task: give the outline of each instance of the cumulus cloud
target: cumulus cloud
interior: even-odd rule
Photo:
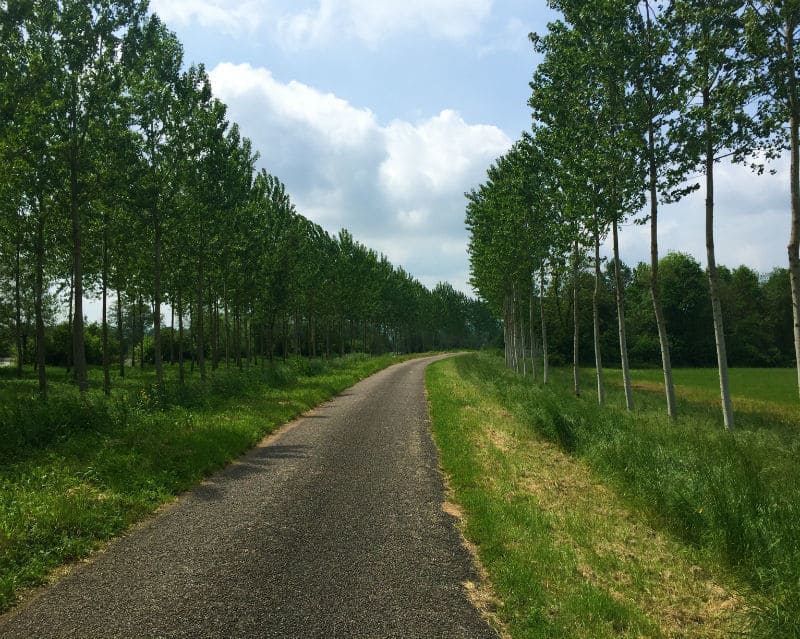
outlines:
[[[286,42],[296,45],[324,43],[343,36],[356,39],[373,47],[383,39],[408,30],[422,30],[434,36],[449,39],[459,39],[476,32],[491,10],[492,0],[381,0],[320,0],[316,7],[285,15],[279,22],[280,32]]]
[[[784,157],[771,167],[777,171],[776,175],[757,175],[744,166],[724,163],[715,167],[715,250],[717,262],[731,268],[744,264],[762,273],[768,272],[777,266],[786,266],[788,262],[786,247],[789,239],[790,219],[788,172],[788,161]],[[701,264],[706,265],[705,230],[705,190],[702,188],[678,203],[660,207],[659,216],[659,249],[662,256],[671,251],[678,251],[692,254]],[[627,263],[633,265],[640,261],[649,262],[649,226],[638,226],[630,224],[622,228],[620,236],[621,258]],[[611,254],[610,239],[605,246],[606,256]]]
[[[433,37],[457,40],[475,33],[490,13],[493,0],[319,0],[304,8],[302,2],[282,0],[153,0],[152,8],[168,22],[178,24],[196,22],[205,27],[216,28],[231,35],[256,30],[263,26],[272,31],[284,45],[294,48],[322,45],[344,38],[357,40],[373,48],[384,39],[409,31],[424,32]]]
[[[251,0],[247,1],[231,0],[151,0],[151,7],[162,19],[171,24],[187,24],[191,22],[196,22],[203,26],[217,29],[230,35],[235,35],[245,31],[255,31],[262,23],[261,19],[268,3],[263,0]]]
[[[392,199],[400,203],[417,197],[420,188],[431,196],[451,193],[453,189],[463,185],[466,177],[486,169],[486,164],[475,164],[508,146],[508,137],[495,126],[481,125],[468,125],[454,110],[444,110],[438,115],[420,124],[394,120],[387,128],[385,133],[388,156],[380,169],[381,183]]]
[[[229,106],[229,113],[262,154],[261,164],[285,182],[300,212],[333,233],[345,226],[362,242],[383,253],[427,284],[446,278],[468,292],[466,265],[466,232],[463,224],[465,203],[463,193],[482,180],[488,164],[512,145],[507,135],[494,126],[467,123],[457,112],[447,109],[432,117],[415,122],[395,120],[383,126],[372,111],[352,105],[343,99],[296,81],[281,82],[266,69],[244,64],[220,63],[209,73],[215,94]]]
[[[290,127],[299,127],[304,135],[324,138],[324,142],[333,147],[352,148],[364,145],[378,126],[370,109],[359,109],[330,93],[323,93],[298,81],[291,81],[285,84],[275,80],[269,70],[244,64],[219,63],[210,74],[215,93],[228,102],[254,102],[264,109],[265,115],[270,116]]]

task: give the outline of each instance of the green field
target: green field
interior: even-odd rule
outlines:
[[[729,370],[731,391],[734,401],[739,400],[749,401],[754,400],[796,407],[800,411],[800,397],[797,386],[797,371],[793,368],[733,368]],[[674,382],[678,392],[695,397],[705,397],[712,401],[718,401],[720,396],[718,372],[716,368],[678,368],[673,371]],[[631,371],[632,384],[643,383],[663,385],[663,374],[661,369],[636,369]],[[606,373],[610,382],[621,384],[621,369],[607,369]],[[594,373],[593,368],[582,371],[588,377],[592,377]]]
[[[153,372],[128,369],[124,380],[114,377],[114,392],[109,400],[101,395],[101,370],[91,371],[92,390],[82,399],[61,368],[49,370],[51,385],[47,403],[39,401],[33,376],[18,381],[10,369],[0,370],[0,611],[10,607],[22,590],[42,583],[54,568],[85,556],[132,524],[249,448],[280,425],[372,373],[408,357],[355,355],[329,361],[300,359],[240,371],[220,369],[202,384],[195,373],[182,388],[176,383],[177,370],[167,367],[165,391],[156,392]]]
[[[430,366],[428,380],[434,431],[458,506],[464,511],[464,533],[477,548],[496,598],[493,613],[513,637],[800,637],[800,415],[788,404],[787,371],[737,371],[737,379],[761,390],[758,399],[741,400],[736,432],[724,432],[711,371],[678,371],[680,383],[698,379],[698,387],[679,386],[679,418],[672,422],[665,414],[663,394],[656,384],[635,390],[636,413],[625,412],[622,392],[610,373],[607,407],[597,407],[592,371],[583,371],[581,398],[571,395],[571,370],[554,370],[551,385],[544,389],[505,369],[499,357],[479,353]],[[784,401],[769,402],[764,398],[773,391],[773,375]]]

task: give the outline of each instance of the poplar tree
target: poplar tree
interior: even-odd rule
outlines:
[[[699,170],[705,175],[705,229],[707,264],[724,426],[728,429],[735,427],[728,372],[728,361],[719,278],[716,261],[714,234],[714,167],[722,155],[730,155],[739,160],[746,159],[753,148],[754,129],[746,109],[754,91],[750,61],[743,53],[745,48],[743,12],[744,4],[741,0],[678,0],[671,8],[668,18],[677,41],[678,65],[681,80],[680,93],[686,97],[687,104],[671,127],[670,136],[676,143],[680,152],[675,171],[681,179]]]
[[[63,98],[51,104],[51,113],[57,129],[59,154],[66,160],[68,207],[71,224],[72,272],[74,283],[73,354],[76,379],[82,394],[88,390],[88,383],[84,336],[83,300],[84,294],[84,222],[87,212],[87,191],[93,163],[98,151],[90,136],[92,129],[102,123],[121,88],[122,76],[119,54],[121,40],[128,28],[139,20],[145,9],[145,3],[134,0],[93,0],[89,2],[77,0],[60,0],[49,5],[58,38],[54,42],[52,67],[56,83],[63,92]]]
[[[800,0],[748,0],[746,17],[748,46],[759,74],[758,78],[760,102],[757,112],[761,115],[762,132],[768,143],[767,158],[774,159],[785,149],[789,150],[790,162],[789,175],[791,220],[789,244],[787,248],[792,299],[794,345],[798,382],[798,392],[800,392],[800,79],[797,72],[800,67]]]

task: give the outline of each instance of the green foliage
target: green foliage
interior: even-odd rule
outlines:
[[[86,390],[86,364],[103,363],[109,384],[111,363],[129,359],[138,345],[139,358],[154,366],[158,385],[162,384],[162,362],[176,355],[176,342],[183,338],[183,355],[206,376],[208,368],[252,366],[256,359],[364,351],[373,353],[421,351],[438,344],[479,346],[494,338],[477,303],[457,293],[443,301],[402,269],[354,239],[346,230],[334,236],[299,214],[280,179],[256,168],[258,153],[229,119],[226,106],[213,96],[208,74],[202,65],[184,66],[181,42],[141,0],[34,0],[0,5],[0,293],[0,353],[20,352],[20,364],[37,364],[40,396],[47,395],[46,363],[72,366],[80,389]],[[84,325],[83,298],[104,298],[107,331]],[[177,318],[177,331],[163,329],[167,303]]]

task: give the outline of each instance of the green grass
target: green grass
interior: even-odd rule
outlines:
[[[743,629],[742,613],[749,609],[750,634],[763,637],[800,638],[800,425],[800,416],[783,404],[754,401],[738,416],[739,431],[724,433],[715,396],[695,392],[679,393],[679,420],[672,422],[665,417],[661,392],[637,389],[635,415],[626,414],[621,389],[611,384],[607,408],[597,407],[590,375],[583,376],[584,396],[577,399],[570,395],[569,371],[554,371],[552,384],[546,390],[533,386],[530,380],[506,371],[500,358],[479,354],[432,366],[428,374],[434,431],[457,498],[466,513],[465,533],[477,546],[502,603],[497,612],[514,637],[727,636]],[[702,612],[710,621],[699,625],[673,617],[675,609],[691,609],[704,592],[725,592],[730,596],[708,600]],[[669,592],[658,596],[656,586],[677,575],[684,575]],[[699,589],[692,565],[711,580],[713,587]]]
[[[797,385],[797,371],[793,368],[780,369],[772,368],[730,368],[729,373],[731,392],[734,400],[755,400],[800,408]],[[712,401],[719,401],[719,380],[716,368],[702,368],[692,369],[680,368],[673,371],[674,382],[679,390],[689,390]],[[663,385],[663,374],[661,369],[636,369],[631,372],[632,381]],[[621,383],[621,371],[617,369],[608,369],[609,381]],[[586,371],[590,376],[594,373]]]
[[[42,403],[36,395],[33,377],[17,381],[7,369],[0,375],[0,611],[9,608],[23,590],[42,583],[56,566],[84,557],[112,537],[256,444],[261,438],[289,420],[376,371],[406,358],[391,356],[370,357],[355,355],[329,361],[300,359],[245,371],[219,369],[206,384],[193,376],[182,389],[176,382],[176,370],[168,370],[164,393],[156,393],[152,371],[128,370],[124,380],[115,377],[112,398],[105,399],[100,390],[102,371],[91,370],[91,390],[84,399],[67,382],[64,370],[50,369],[51,388],[48,402]]]

